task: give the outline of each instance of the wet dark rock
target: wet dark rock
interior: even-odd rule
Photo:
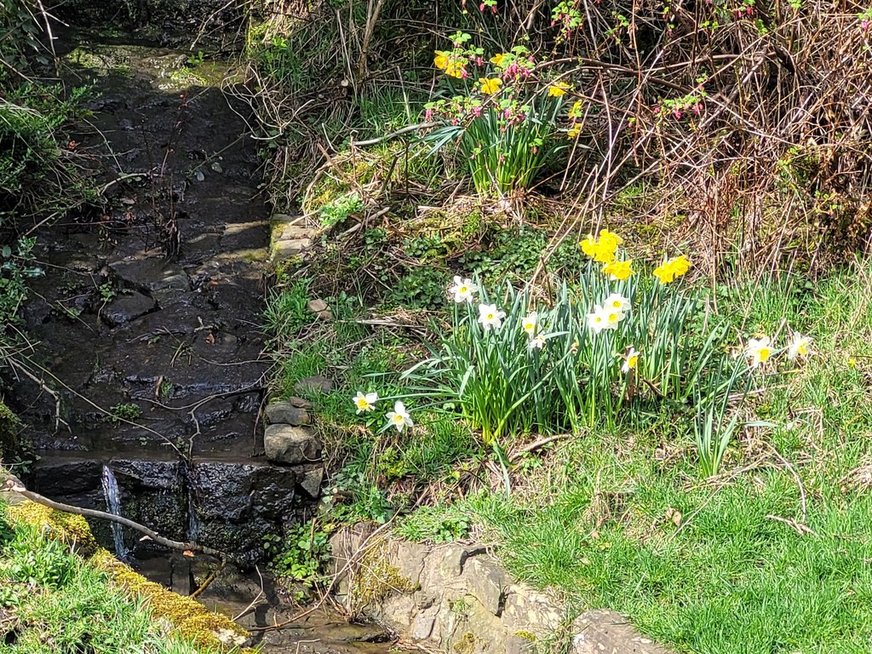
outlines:
[[[114,473],[120,486],[132,492],[143,490],[171,490],[178,491],[182,489],[183,480],[181,476],[180,463],[176,461],[113,459],[108,464]]]
[[[292,402],[286,401],[275,401],[269,403],[265,410],[265,416],[269,424],[286,424],[294,426],[302,426],[311,424],[311,418],[308,411],[304,408],[295,406]]]
[[[62,460],[41,465],[35,469],[30,483],[34,491],[49,497],[54,497],[74,495],[100,488],[101,480],[102,464],[95,460]]]
[[[190,290],[190,284],[187,276],[179,266],[168,262],[162,257],[133,257],[110,262],[109,266],[119,278],[131,286],[151,292],[154,297],[156,293],[184,292]]]
[[[305,427],[297,427],[281,424],[273,424],[266,428],[264,434],[264,446],[266,457],[269,461],[292,465],[315,462],[320,459],[321,446],[313,432]]]
[[[101,313],[104,319],[112,326],[117,326],[134,320],[154,310],[156,306],[155,300],[147,296],[140,293],[134,293],[122,296],[114,300],[105,307]]]
[[[36,298],[23,306],[22,315],[28,328],[32,329],[37,326],[48,322],[52,314],[52,306],[42,298]]]
[[[322,465],[317,465],[306,470],[302,475],[299,482],[300,487],[314,500],[320,496],[320,491],[324,476],[324,469]]]

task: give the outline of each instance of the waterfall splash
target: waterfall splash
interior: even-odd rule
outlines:
[[[114,515],[121,516],[120,494],[117,480],[112,470],[108,466],[104,465],[102,469],[102,486],[108,512]],[[124,543],[123,533],[123,529],[121,525],[115,522],[111,522],[111,527],[113,538],[115,553],[118,559],[123,561],[127,559],[128,551]]]

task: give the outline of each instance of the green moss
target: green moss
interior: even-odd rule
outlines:
[[[452,650],[458,654],[470,654],[475,650],[476,638],[471,632],[465,632],[461,638],[453,645]]]
[[[360,608],[379,602],[394,593],[401,592],[413,592],[419,589],[418,585],[402,575],[397,568],[388,563],[386,553],[388,543],[384,540],[380,540],[362,557],[360,566],[353,580],[351,590],[352,606]]]
[[[27,501],[7,507],[7,512],[11,521],[24,523],[33,527],[53,538],[75,547],[80,554],[88,556],[94,553],[99,549],[87,523],[83,517],[57,511],[36,503]]]
[[[222,648],[226,645],[227,637],[247,638],[248,632],[227,617],[210,611],[193,599],[173,593],[159,584],[147,580],[116,559],[107,551],[100,549],[90,560],[92,564],[107,574],[113,583],[124,588],[132,594],[146,600],[151,611],[155,617],[165,619],[172,624],[176,632],[184,638],[189,639],[200,647]]]

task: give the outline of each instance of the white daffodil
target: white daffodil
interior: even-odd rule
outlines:
[[[793,337],[788,347],[788,357],[790,360],[794,360],[798,358],[806,358],[812,354],[811,345],[811,338],[804,336],[799,333],[794,333]]]
[[[531,337],[535,336],[538,324],[538,316],[537,312],[532,312],[522,319],[522,327],[523,331],[527,333]]]
[[[639,352],[635,350],[635,348],[631,346],[623,358],[623,363],[621,367],[622,373],[627,374],[638,366]]]
[[[603,303],[603,308],[608,311],[616,311],[624,315],[630,308],[630,303],[628,299],[620,294],[616,293],[612,293],[607,297]]]
[[[606,316],[603,308],[597,305],[592,312],[588,314],[587,319],[588,327],[596,334],[598,334],[607,327]]]
[[[358,391],[356,395],[352,398],[356,408],[356,412],[359,416],[362,412],[371,412],[374,408],[375,403],[378,401],[378,396],[376,392],[364,394],[363,392]]]
[[[625,316],[624,313],[613,308],[603,307],[602,311],[605,319],[605,329],[616,329],[618,325]]]
[[[449,292],[453,297],[454,302],[459,303],[467,302],[470,303],[474,300],[474,294],[478,291],[478,287],[469,279],[463,279],[459,276],[454,276],[453,281],[453,285],[449,288]]]
[[[530,339],[529,346],[530,350],[537,349],[543,349],[546,343],[546,339],[544,335],[539,334]]]
[[[486,332],[487,331],[492,328],[497,330],[501,327],[502,321],[506,314],[502,311],[497,309],[496,305],[489,305],[481,304],[479,307],[479,316],[478,321]]]
[[[748,341],[745,352],[747,357],[751,359],[753,367],[757,367],[767,362],[771,356],[773,351],[770,338],[768,336],[764,336],[759,339],[752,338]]]
[[[405,407],[404,403],[400,401],[396,401],[394,405],[394,410],[386,414],[389,426],[394,426],[398,432],[402,432],[405,427],[412,427],[414,424],[408,412]]]

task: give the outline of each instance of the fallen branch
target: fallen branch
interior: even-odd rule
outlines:
[[[184,542],[171,540],[161,536],[156,532],[127,518],[98,510],[83,508],[56,502],[34,492],[28,490],[13,479],[8,479],[4,487],[7,491],[16,493],[36,503],[61,512],[112,521],[142,533],[156,543],[172,549],[183,551],[198,552],[219,558],[222,562],[228,558],[226,554],[215,549],[192,542]]]

